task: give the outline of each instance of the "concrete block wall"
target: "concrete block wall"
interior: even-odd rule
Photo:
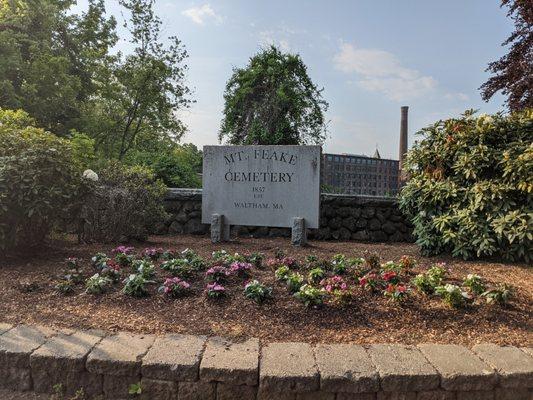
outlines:
[[[353,240],[373,242],[412,242],[412,226],[401,213],[396,198],[371,197],[347,195],[321,194],[320,227],[309,231],[309,238],[323,240]],[[201,224],[202,189],[170,189],[165,199],[165,207],[170,216],[168,220],[158,226],[155,233],[164,234],[208,234],[210,225]],[[232,226],[232,235],[244,237],[248,236],[259,237],[290,237],[291,233],[289,228],[264,227]]]
[[[396,344],[380,344],[365,346],[345,344],[271,343],[262,345],[256,338],[233,343],[225,338],[172,334],[163,336],[137,335],[123,332],[111,334],[97,331],[56,330],[38,326],[0,324],[0,387],[20,391],[52,392],[55,386],[71,397],[82,387],[87,399],[214,400],[267,400],[271,399],[310,400],[531,400],[533,396],[533,349],[489,344],[476,345],[471,349],[456,345],[422,344],[418,346],[407,346]],[[128,394],[130,386],[139,383],[142,391],[138,396]]]

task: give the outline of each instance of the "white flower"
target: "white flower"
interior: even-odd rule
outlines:
[[[96,182],[99,178],[97,174],[92,170],[90,169],[88,169],[83,172],[83,177],[85,178]]]

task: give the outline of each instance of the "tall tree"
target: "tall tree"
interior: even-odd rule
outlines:
[[[533,107],[533,0],[502,0],[501,6],[508,6],[507,16],[513,19],[516,29],[502,45],[511,46],[508,54],[496,61],[490,63],[487,70],[493,74],[480,88],[483,100],[487,101],[496,93],[500,91],[507,97],[506,103],[509,109],[513,111]]]
[[[39,125],[57,134],[65,134],[70,128],[75,128],[83,102],[95,93],[95,76],[97,67],[107,64],[109,50],[116,42],[114,18],[105,18],[104,0],[90,0],[87,12],[80,15],[69,14],[68,10],[75,2],[71,0],[0,0],[0,107],[16,109],[22,108],[33,116]]]
[[[154,14],[153,5],[155,0],[121,0],[120,4],[130,13],[130,18],[123,24],[130,32],[130,42],[135,46],[132,53],[123,57],[119,55],[115,63],[110,67],[109,76],[103,89],[101,98],[97,98],[90,104],[85,121],[96,141],[97,147],[111,157],[123,159],[129,151],[147,141],[168,139],[179,140],[187,128],[176,116],[177,111],[190,105],[190,91],[185,82],[187,67],[184,62],[188,55],[179,39],[173,36],[168,38],[168,45],[163,44],[161,36],[161,20]]]
[[[264,144],[287,145],[294,144],[323,143],[326,137],[326,124],[324,115],[329,105],[322,97],[322,89],[318,89],[309,76],[305,65],[299,55],[285,54],[275,47],[271,46],[252,57],[247,67],[234,69],[233,74],[227,83],[224,96],[225,102],[224,115],[218,140],[226,139],[230,144]]]

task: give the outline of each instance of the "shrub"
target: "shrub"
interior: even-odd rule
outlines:
[[[91,194],[87,199],[84,209],[84,222],[81,236],[84,241],[94,241],[107,242],[131,239],[145,240],[148,234],[155,226],[167,217],[163,207],[163,198],[166,192],[165,186],[159,181],[155,180],[153,173],[149,170],[139,166],[131,167],[125,166],[117,162],[109,162],[107,166],[98,172],[99,180]]]
[[[465,304],[465,300],[468,299],[468,295],[464,292],[458,286],[451,284],[447,284],[443,286],[439,286],[435,288],[435,293],[440,296],[447,305],[453,308],[462,308]]]
[[[86,284],[86,292],[90,294],[101,294],[105,292],[112,282],[110,278],[103,276],[101,276],[97,273],[87,279]]]
[[[135,297],[143,297],[148,295],[148,291],[146,287],[147,284],[153,283],[153,281],[150,281],[140,274],[130,274],[124,281],[125,285],[123,289],[123,293]]]
[[[272,288],[266,286],[262,284],[256,280],[254,280],[249,282],[245,285],[244,292],[245,297],[249,298],[259,304],[263,303],[263,302],[271,297],[272,293]]]
[[[206,286],[206,293],[209,299],[210,298],[220,298],[225,296],[226,292],[226,288],[218,283],[211,283]]]
[[[528,262],[533,260],[533,157],[533,110],[529,109],[519,113],[474,116],[473,111],[468,111],[459,118],[440,121],[418,132],[425,137],[415,144],[408,154],[406,164],[410,179],[401,192],[400,205],[414,225],[414,234],[423,253],[427,256],[449,251],[454,256],[466,259],[488,256],[499,256],[513,261],[524,260]]]
[[[463,286],[467,287],[473,294],[479,295],[485,292],[486,288],[484,283],[482,279],[479,275],[473,274],[468,274],[466,278],[463,281]]]
[[[23,246],[27,248],[41,244],[52,230],[64,228],[67,222],[74,222],[79,214],[83,194],[89,184],[82,177],[81,163],[77,159],[69,141],[58,137],[35,126],[33,121],[25,112],[0,109],[0,250],[12,251]]]
[[[513,294],[513,290],[511,286],[504,284],[499,284],[498,286],[482,293],[482,296],[486,298],[487,303],[491,304],[496,303],[502,305],[508,303],[511,298]]]
[[[322,290],[307,284],[305,284],[299,288],[299,289],[294,295],[297,299],[303,302],[307,307],[314,306],[318,306],[323,304],[325,295],[324,291]]]
[[[178,277],[169,278],[165,279],[164,284],[158,288],[159,292],[163,293],[171,297],[176,298],[182,297],[188,294],[190,290],[190,284],[183,280]]]

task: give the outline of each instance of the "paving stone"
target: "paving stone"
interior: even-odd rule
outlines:
[[[13,326],[12,324],[4,323],[0,322],[0,335],[1,335],[9,330],[13,328]]]
[[[338,393],[336,399],[337,400],[376,400],[377,393]]]
[[[118,333],[117,335],[106,337],[98,344],[93,349],[87,357],[86,367],[89,372],[100,374],[122,376],[136,376],[140,375],[141,369],[141,359],[147,352],[154,341],[154,336],[150,335],[137,335],[126,333]]]
[[[197,382],[178,382],[178,400],[216,400],[216,383],[199,381]]]
[[[521,350],[526,353],[530,355],[532,358],[533,356],[533,347],[522,347]]]
[[[458,392],[457,393],[457,400],[498,400],[500,399],[495,399],[493,391],[460,391]]]
[[[417,396],[417,392],[378,392],[377,395],[377,400],[416,400]]]
[[[217,383],[217,400],[237,400],[235,399],[244,400],[255,400],[257,393],[257,387],[246,385],[234,385],[223,383]]]
[[[206,339],[206,337],[202,336],[184,335],[174,334],[156,338],[152,346],[142,360],[142,376],[147,378],[180,381],[194,381],[198,379],[198,373],[200,361]]]
[[[517,387],[533,387],[533,358],[528,355],[516,347],[510,346],[503,347],[493,344],[481,344],[473,347],[472,350],[484,361],[493,368],[494,368],[499,376],[499,386],[508,388]]]
[[[29,368],[20,368],[8,366],[1,364],[0,371],[0,387],[14,390],[23,391],[27,391],[32,389],[31,372]]]
[[[106,399],[112,399],[114,400],[132,398],[129,394],[129,390],[132,384],[140,384],[140,378],[137,376],[125,376],[107,375],[103,375],[103,392]]]
[[[206,347],[200,366],[200,379],[206,381],[217,381],[235,385],[257,385],[258,379],[259,347],[259,343],[258,339],[250,339],[241,343],[232,343],[224,339],[215,337],[208,340]]]
[[[149,379],[142,377],[141,384],[142,392],[140,396],[140,400],[176,400],[178,393],[177,386],[177,382],[162,380]]]
[[[34,326],[20,325],[0,335],[0,365],[7,366],[14,368],[30,368],[30,354],[44,343],[46,339],[57,332],[53,329],[40,326]]]
[[[455,392],[442,390],[435,390],[431,391],[422,391],[417,393],[417,400],[455,400],[456,398]]]
[[[497,376],[492,368],[481,360],[478,356],[468,349],[462,346],[454,345],[422,344],[418,346],[422,352],[441,375],[441,387],[447,390],[469,391],[480,390],[492,390],[497,381]]]
[[[98,336],[91,332],[78,331],[68,335],[64,333],[60,333],[46,341],[42,346],[31,354],[30,361],[34,385],[34,390],[38,392],[51,393],[53,390],[52,385],[58,383],[67,384],[67,375],[71,375],[75,372],[80,372],[85,370],[85,364],[87,356],[93,347],[101,340],[101,336]]]
[[[495,391],[495,400],[533,400],[533,392],[531,392],[526,388],[497,388]]]
[[[319,389],[319,376],[312,349],[310,345],[306,343],[269,343],[262,350],[262,356],[260,370],[260,386],[267,390],[279,392],[290,391],[302,392],[311,391],[315,391]]]
[[[318,392],[314,392],[300,393],[296,394],[296,400],[335,400],[335,393],[331,393],[320,391],[316,391]]]
[[[325,344],[316,345],[315,352],[317,365],[320,372],[320,384],[321,390],[332,392],[349,392],[353,393],[368,392],[377,392],[379,389],[379,376],[370,359],[365,349],[361,346],[342,344],[329,345]]]
[[[379,344],[369,346],[368,351],[372,361],[379,373],[380,379],[381,389],[386,392],[405,392],[427,390],[435,389],[439,387],[440,378],[436,370],[428,362],[417,348],[412,346],[406,346],[395,344]]]

